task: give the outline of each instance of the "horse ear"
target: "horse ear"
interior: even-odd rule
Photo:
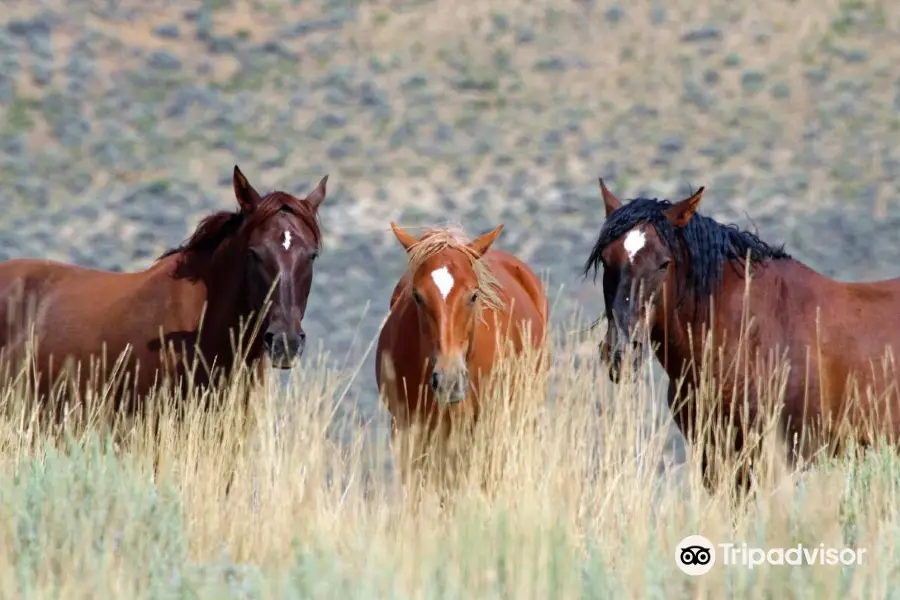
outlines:
[[[602,196],[605,204],[606,216],[609,217],[615,210],[619,209],[622,205],[621,201],[607,188],[602,178],[599,178],[599,184]]]
[[[242,210],[246,212],[251,212],[260,204],[261,200],[260,196],[240,170],[235,164],[233,178],[233,185],[236,198]]]
[[[398,226],[393,220],[391,223],[391,227],[397,239],[406,251],[409,251],[412,246],[418,242],[419,240]]]
[[[705,187],[700,187],[694,194],[687,198],[676,203],[665,211],[667,220],[676,228],[681,228],[688,224],[695,212],[701,200]]]
[[[476,254],[480,257],[487,251],[497,238],[504,226],[501,224],[494,229],[481,235],[471,242],[469,243],[469,247],[474,250]]]
[[[321,204],[324,200],[326,196],[326,185],[329,176],[325,175],[320,181],[316,188],[306,199],[314,209],[318,209]]]

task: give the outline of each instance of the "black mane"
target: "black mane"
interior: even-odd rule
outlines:
[[[785,251],[783,246],[773,247],[759,239],[755,234],[732,225],[725,225],[696,212],[685,227],[676,230],[667,220],[664,211],[673,205],[669,200],[638,198],[623,205],[608,217],[583,268],[583,274],[586,278],[593,269],[594,280],[602,264],[601,253],[611,243],[641,222],[651,224],[672,253],[678,273],[683,275],[684,287],[679,292],[679,302],[689,290],[700,304],[705,304],[711,294],[718,289],[725,264],[730,264],[743,278],[745,262],[748,252],[752,266],[769,260],[788,259],[793,258]],[[685,273],[683,261],[685,254],[690,260]]]

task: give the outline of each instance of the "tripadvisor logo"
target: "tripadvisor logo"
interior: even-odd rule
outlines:
[[[862,564],[866,548],[842,548],[826,547],[823,543],[816,546],[805,546],[801,544],[787,548],[771,548],[767,550],[762,548],[749,547],[745,544],[738,545],[730,543],[718,544],[722,551],[723,564],[730,566],[739,565],[752,569],[763,564],[796,566],[803,565],[849,566]]]
[[[682,539],[676,548],[675,556],[676,564],[681,571],[690,576],[698,576],[708,573],[716,563],[715,545],[705,537],[698,535],[692,535]]]
[[[750,569],[766,564],[776,566],[822,565],[835,566],[861,565],[866,548],[840,548],[826,547],[823,543],[816,546],[805,546],[801,544],[787,548],[765,548],[750,547],[746,544],[721,543],[717,545],[719,550],[718,563],[727,566],[740,566]],[[708,573],[717,562],[717,548],[709,539],[698,535],[691,535],[681,540],[675,550],[676,564],[681,571],[690,576],[698,576]]]

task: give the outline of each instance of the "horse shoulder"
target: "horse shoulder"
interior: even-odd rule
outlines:
[[[545,290],[537,275],[522,261],[513,255],[505,253],[498,253],[498,258],[505,269],[526,293],[537,309],[542,320],[546,323],[549,318],[549,305]]]
[[[404,428],[408,426],[412,414],[405,388],[414,387],[420,378],[421,350],[416,340],[418,328],[415,322],[415,312],[405,291],[406,276],[395,287],[390,304],[390,313],[379,334],[375,355],[375,379],[379,394],[392,418],[393,426]]]

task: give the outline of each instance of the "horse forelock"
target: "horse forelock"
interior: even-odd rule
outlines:
[[[450,250],[459,252],[465,258],[475,274],[477,283],[477,292],[486,305],[497,311],[503,311],[503,306],[499,291],[501,285],[488,266],[469,245],[470,239],[461,227],[455,226],[449,226],[438,228],[428,228],[414,245],[407,251],[408,269],[409,274],[407,285],[411,286],[415,275],[425,262],[439,253]]]
[[[782,247],[774,247],[764,242],[755,234],[739,228],[733,224],[723,224],[696,212],[684,227],[677,229],[666,218],[665,211],[673,205],[672,201],[646,198],[637,198],[620,207],[607,218],[583,268],[583,275],[587,276],[592,270],[595,278],[602,264],[601,258],[603,250],[625,233],[642,223],[652,225],[673,256],[681,299],[689,291],[701,305],[705,305],[710,294],[714,293],[721,283],[724,267],[728,262],[742,277],[746,259],[749,255],[751,265],[761,264],[769,260],[788,259],[792,258]]]
[[[317,211],[306,201],[295,197],[284,192],[276,191],[265,196],[260,203],[249,216],[243,230],[248,235],[258,227],[262,225],[277,213],[285,210],[298,218],[301,222],[312,234],[314,243],[318,248],[323,243]]]

